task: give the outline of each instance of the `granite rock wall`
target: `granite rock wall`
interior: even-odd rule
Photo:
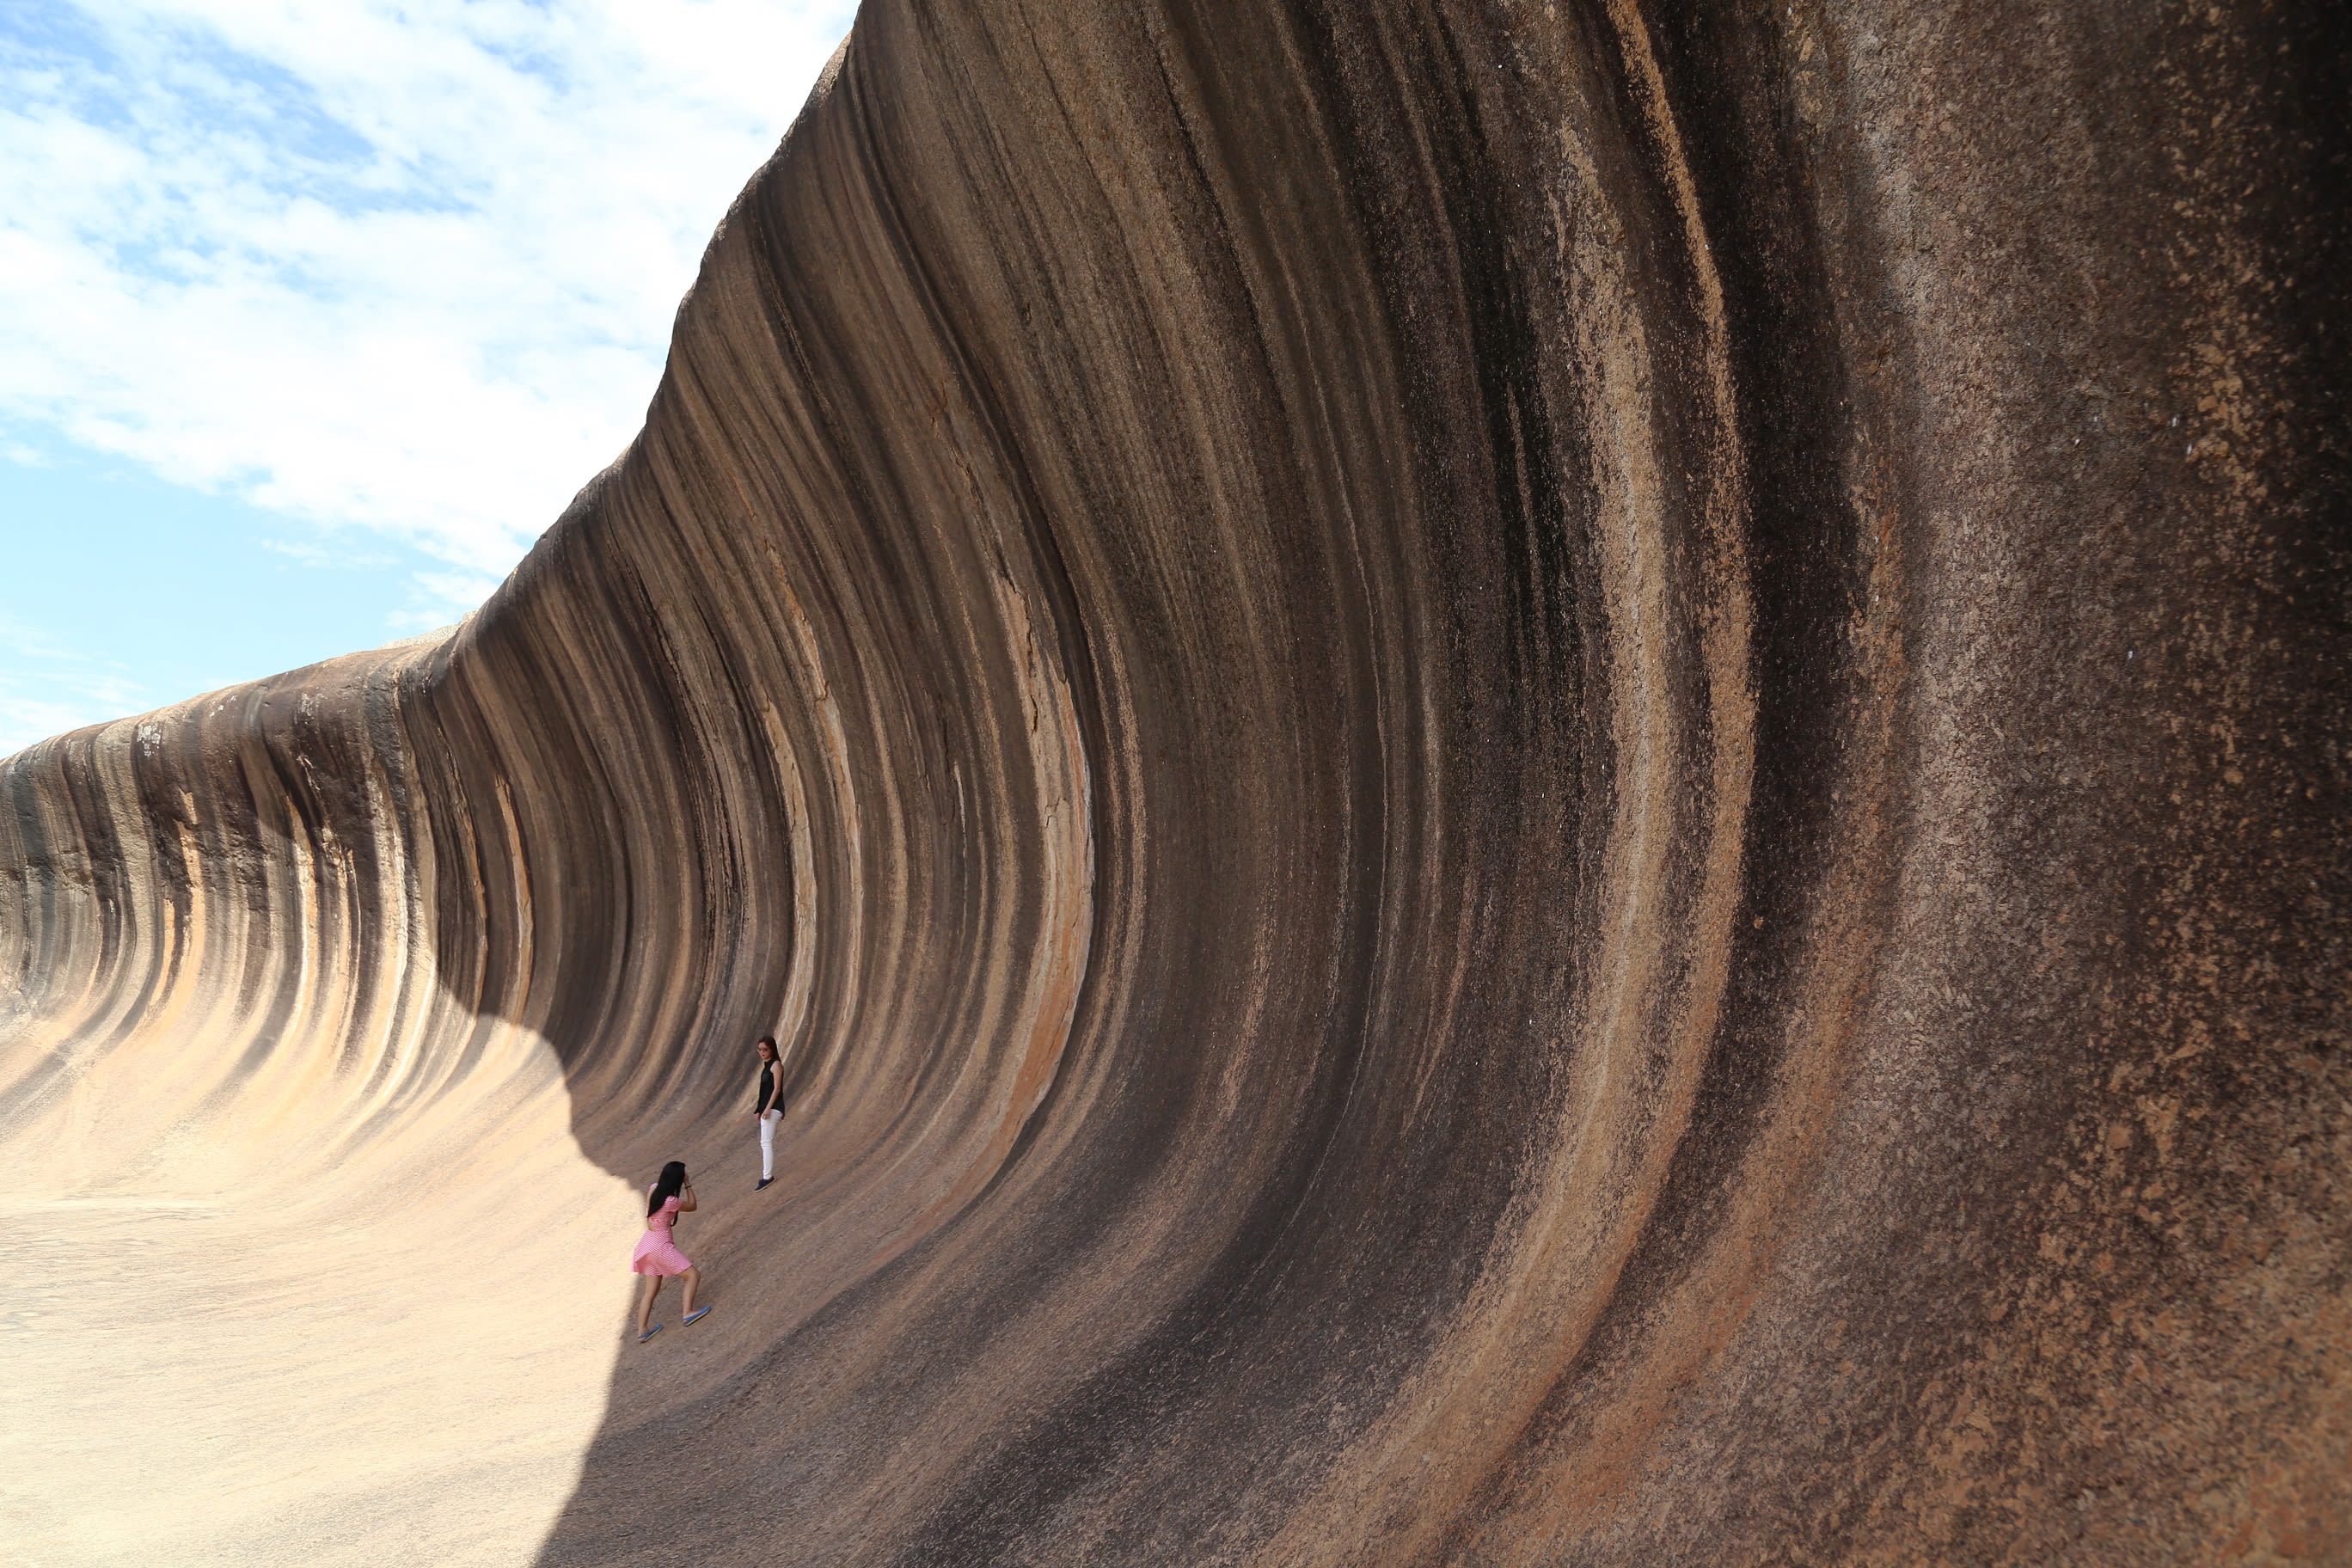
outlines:
[[[2038,5],[867,0],[843,55],[714,237],[642,434],[462,628],[42,744],[0,766],[0,1148],[56,1154],[71,1192],[131,1193],[187,1127],[329,1187],[375,1162],[431,1205],[430,1168],[499,1169],[551,1138],[638,1190],[670,1156],[696,1168],[713,1318],[625,1352],[539,1559],[552,1563],[2157,1563],[2352,1562],[2352,1057],[2346,1054],[2347,38],[2326,5]],[[772,1028],[793,1050],[780,1182],[751,1194],[749,1039]],[[525,1208],[470,1215],[463,1289],[527,1303]],[[261,1205],[270,1178],[222,1155],[219,1203]],[[503,1120],[532,1083],[566,1097],[546,1124]]]

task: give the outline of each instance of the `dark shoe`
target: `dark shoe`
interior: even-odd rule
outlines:
[[[763,1189],[772,1182],[773,1178],[761,1178],[755,1185],[755,1191]]]

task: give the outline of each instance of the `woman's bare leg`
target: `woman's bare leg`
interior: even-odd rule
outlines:
[[[640,1336],[646,1332],[652,1309],[662,1282],[662,1276],[649,1274],[646,1278],[648,1287],[644,1295],[637,1319],[637,1331]]]
[[[694,1311],[696,1296],[699,1282],[698,1268],[690,1267],[683,1275],[685,1294],[683,1311],[689,1315]]]

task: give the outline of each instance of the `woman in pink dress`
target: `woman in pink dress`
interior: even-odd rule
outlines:
[[[672,1229],[679,1214],[694,1212],[698,1205],[682,1162],[673,1161],[664,1166],[656,1182],[649,1189],[646,1230],[635,1247],[631,1270],[647,1277],[648,1285],[637,1317],[637,1342],[646,1342],[663,1325],[647,1323],[664,1278],[683,1275],[686,1312],[681,1325],[690,1324],[708,1313],[709,1307],[696,1308],[695,1300],[699,1280],[698,1271],[676,1246]]]

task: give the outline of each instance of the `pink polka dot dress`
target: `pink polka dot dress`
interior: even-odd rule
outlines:
[[[645,1232],[636,1245],[631,1266],[633,1272],[642,1275],[670,1277],[683,1274],[693,1266],[674,1242],[673,1227],[679,1212],[679,1198],[674,1195],[667,1199],[659,1210],[648,1215]],[[650,1185],[646,1193],[650,1199],[653,1189]]]

